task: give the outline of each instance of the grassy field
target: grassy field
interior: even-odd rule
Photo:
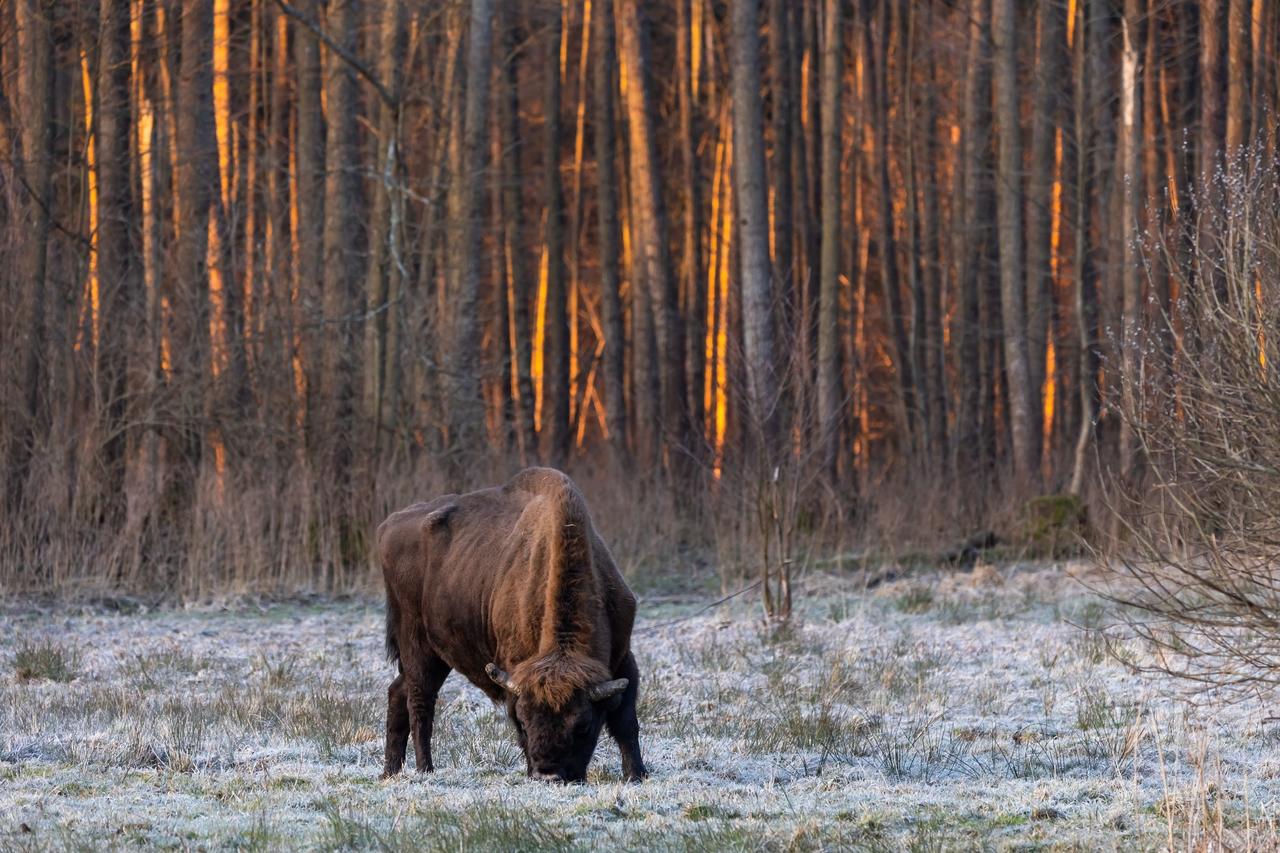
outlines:
[[[688,618],[695,604],[643,601],[635,647],[642,671],[641,738],[653,777],[641,785],[621,785],[617,747],[603,738],[586,785],[565,787],[529,782],[505,717],[476,690],[455,677],[446,682],[437,716],[434,774],[379,781],[388,666],[382,657],[380,604],[359,602],[128,613],[12,602],[0,612],[0,850],[108,847],[402,849],[454,850],[755,849],[1183,848],[1206,844],[1274,846],[1280,732],[1265,703],[1186,702],[1129,669],[1144,651],[1123,645],[1110,657],[1099,633],[1107,614],[1062,568],[979,569],[970,575],[923,575],[861,593],[855,580],[810,575],[797,624],[783,635],[766,636],[751,602]]]

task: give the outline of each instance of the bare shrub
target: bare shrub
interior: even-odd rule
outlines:
[[[1126,393],[1117,394],[1117,410],[1130,426],[1146,461],[1145,482],[1122,509],[1122,541],[1117,561],[1121,578],[1106,591],[1124,606],[1128,628],[1152,645],[1154,657],[1140,666],[1186,678],[1204,686],[1273,687],[1280,683],[1280,475],[1280,215],[1280,165],[1259,150],[1242,155],[1215,177],[1210,191],[1195,200],[1200,222],[1187,222],[1175,233],[1157,236],[1148,248],[1173,274],[1179,297],[1167,313],[1158,311],[1150,330],[1127,342],[1143,355],[1123,378]]]

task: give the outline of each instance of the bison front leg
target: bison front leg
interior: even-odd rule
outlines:
[[[632,655],[628,654],[615,677],[628,679],[628,686],[623,692],[618,706],[606,716],[606,726],[609,733],[618,744],[622,759],[623,776],[626,781],[639,781],[649,776],[643,760],[639,742],[639,728],[636,708],[639,680],[639,672]]]
[[[403,674],[396,677],[388,688],[388,703],[383,778],[388,778],[400,772],[404,761],[410,729],[410,720],[407,691]]]
[[[438,658],[430,657],[421,668],[419,678],[411,680],[408,686],[408,711],[415,752],[416,772],[431,772],[434,768],[431,755],[431,747],[436,699],[440,688],[450,672],[450,667]]]

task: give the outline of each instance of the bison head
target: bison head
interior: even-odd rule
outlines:
[[[528,775],[539,780],[561,782],[580,782],[584,780],[607,713],[615,708],[629,683],[627,679],[596,678],[585,681],[555,667],[536,662],[531,666],[518,668],[516,679],[492,663],[485,668],[491,679],[506,690],[508,714],[516,730],[519,743],[526,758]],[[585,671],[601,668],[596,664]]]

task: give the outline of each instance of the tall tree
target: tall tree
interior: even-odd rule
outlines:
[[[981,325],[981,291],[990,272],[987,263],[992,235],[990,226],[995,214],[990,165],[991,143],[989,32],[990,0],[970,0],[968,11],[967,55],[964,99],[962,167],[956,171],[963,183],[962,201],[954,210],[957,265],[960,277],[959,368],[959,394],[955,448],[957,473],[972,478],[984,473],[990,461],[985,455],[990,439],[984,434],[982,356],[985,339]]]
[[[382,0],[379,23],[377,77],[393,100],[380,99],[377,107],[376,173],[371,183],[370,223],[365,285],[365,325],[363,390],[364,416],[372,432],[372,455],[375,460],[384,429],[390,426],[390,418],[397,406],[399,375],[397,352],[387,344],[394,343],[401,316],[399,301],[403,271],[399,242],[402,215],[399,167],[400,77],[405,47],[402,0]]]
[[[517,0],[503,0],[498,7],[500,19],[497,25],[502,34],[504,59],[501,91],[498,101],[498,126],[506,266],[509,276],[508,287],[510,292],[513,348],[513,367],[516,379],[515,429],[522,457],[526,461],[537,453],[534,425],[534,393],[531,375],[531,343],[529,309],[530,291],[529,265],[525,244],[523,222],[521,149],[519,86],[520,43],[523,35],[519,28]]]
[[[625,99],[629,145],[630,182],[638,239],[633,245],[640,258],[653,318],[661,397],[660,415],[666,466],[678,473],[686,466],[690,431],[685,403],[686,397],[683,365],[684,335],[670,258],[665,207],[662,192],[661,162],[654,132],[648,43],[644,17],[641,12],[642,0],[622,0],[617,24],[621,55],[626,77],[622,87]]]
[[[818,409],[823,468],[832,479],[836,477],[842,390],[840,381],[838,323],[839,309],[840,223],[841,217],[840,180],[842,137],[841,91],[842,41],[841,0],[825,0],[823,14],[821,85],[822,150],[821,249],[818,320]]]
[[[323,259],[317,248],[321,246],[325,217],[325,128],[322,95],[323,78],[319,41],[299,20],[292,20],[290,26],[296,77],[296,118],[294,132],[294,150],[296,181],[294,188],[296,217],[295,237],[298,248],[294,261],[295,289],[298,300],[309,308],[301,317],[306,326],[301,342],[300,361],[306,368],[308,442],[313,446],[321,445],[326,427],[321,418],[320,405],[322,379],[318,357],[327,329],[318,310],[321,294]],[[298,9],[314,19],[320,0],[300,0]]]
[[[1124,238],[1122,281],[1122,323],[1121,327],[1122,391],[1128,411],[1133,411],[1133,379],[1137,374],[1140,355],[1139,324],[1143,309],[1141,267],[1138,244],[1142,230],[1139,220],[1141,203],[1142,181],[1140,168],[1142,140],[1141,111],[1140,50],[1143,9],[1141,0],[1125,0],[1122,21],[1122,41],[1120,109],[1121,191],[1121,213]],[[1133,478],[1137,452],[1128,419],[1122,417],[1119,428],[1120,462],[1122,476]]]
[[[1027,348],[1025,300],[1022,257],[1022,164],[1017,77],[1016,9],[1014,0],[994,0],[992,20],[995,61],[993,78],[998,142],[998,155],[996,175],[1005,376],[1011,431],[1014,470],[1020,479],[1030,479],[1036,470],[1038,444],[1034,434]]]
[[[486,139],[493,0],[471,0],[467,41],[466,78],[466,97],[463,118],[462,174],[452,175],[461,203],[456,224],[460,233],[453,250],[453,265],[457,290],[452,299],[450,357],[446,360],[449,395],[450,439],[456,452],[454,458],[459,464],[478,451],[483,438],[484,412],[481,394],[479,325],[480,285],[483,254],[478,218],[483,207],[483,172],[487,147]]]
[[[18,103],[22,118],[22,171],[29,199],[22,206],[25,235],[19,257],[19,274],[21,282],[24,338],[20,354],[21,407],[14,419],[18,427],[9,434],[7,492],[11,510],[21,507],[31,460],[45,410],[41,379],[45,354],[48,245],[50,230],[53,80],[54,76],[51,24],[52,4],[31,0],[18,0],[16,19],[21,56]]]
[[[325,433],[324,465],[340,490],[347,486],[353,457],[355,399],[362,311],[357,306],[357,284],[363,273],[360,234],[364,220],[361,176],[355,165],[360,158],[359,103],[355,71],[347,59],[331,48],[326,56],[325,105],[329,119],[325,166],[325,209],[322,248],[323,259],[322,300],[326,330],[321,347],[321,387],[323,420]],[[327,22],[331,39],[351,56],[355,54],[358,32],[357,0],[334,0],[328,8]]]
[[[101,288],[102,328],[106,331],[97,350],[98,396],[106,409],[104,446],[101,457],[105,478],[104,495],[118,514],[124,481],[127,445],[126,436],[133,433],[127,414],[127,380],[130,357],[129,338],[115,331],[134,323],[141,272],[133,188],[130,176],[131,123],[130,0],[102,0],[100,8],[101,42],[99,58],[97,127],[99,232],[98,273]]]
[[[1030,171],[1027,182],[1026,219],[1028,383],[1034,401],[1038,399],[1046,379],[1046,356],[1053,311],[1052,209],[1055,161],[1055,138],[1057,133],[1066,43],[1066,5],[1056,0],[1037,0],[1038,42],[1034,80],[1030,162]],[[1032,405],[1033,440],[1040,443],[1051,425],[1043,423],[1042,406]]]
[[[604,388],[610,440],[616,461],[626,461],[628,428],[625,398],[624,320],[619,287],[619,241],[618,201],[615,183],[617,174],[616,158],[614,97],[616,76],[613,0],[595,0],[592,41],[594,71],[592,78],[593,131],[596,165],[596,194],[599,240],[601,302],[604,326]],[[702,390],[699,383],[694,396]]]
[[[703,219],[703,194],[697,149],[697,139],[701,122],[698,102],[695,98],[692,62],[693,45],[691,0],[677,0],[677,86],[680,126],[681,177],[684,187],[682,266],[681,275],[682,305],[686,322],[686,376],[689,419],[693,425],[704,423],[703,392],[705,374],[706,296],[704,255],[702,245]]]
[[[778,440],[777,427],[778,381],[774,337],[773,304],[769,250],[769,227],[760,84],[758,0],[740,0],[731,6],[731,31],[732,99],[734,146],[733,173],[738,222],[737,235],[741,274],[741,304],[748,397],[747,405],[754,428],[759,429],[765,446],[771,453]]]
[[[544,354],[542,418],[541,425],[547,457],[555,464],[562,466],[567,460],[571,441],[570,424],[570,341],[564,258],[565,207],[560,170],[560,104],[561,92],[560,63],[562,32],[560,8],[558,4],[549,14],[543,41],[542,67],[544,78],[542,110],[543,154],[544,249],[546,256],[545,350]]]

